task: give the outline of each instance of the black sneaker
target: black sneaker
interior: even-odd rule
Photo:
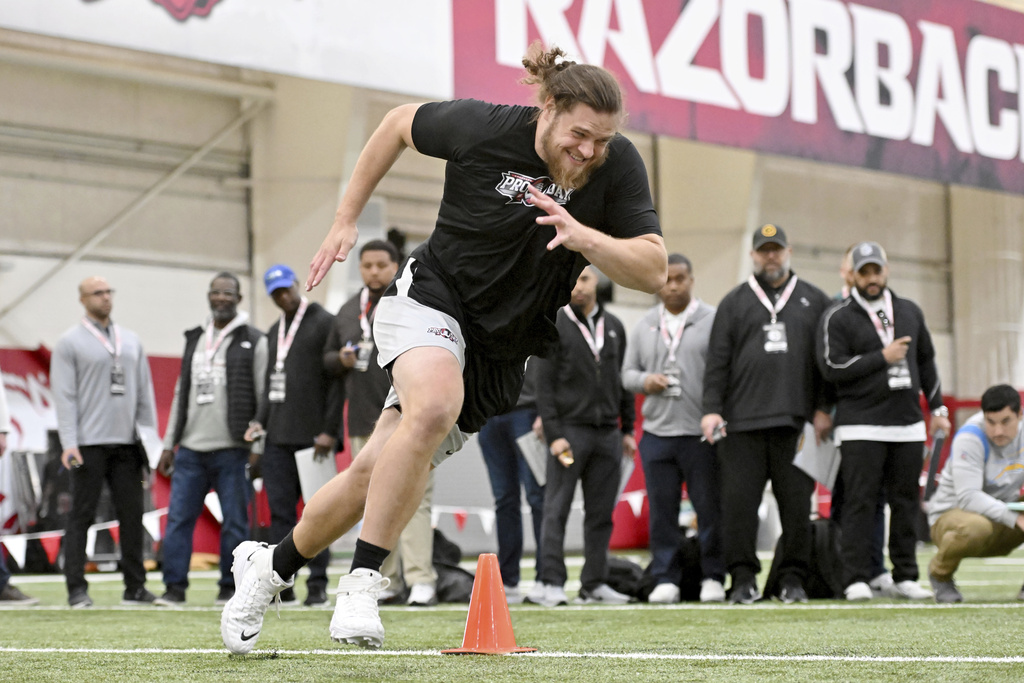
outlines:
[[[1017,596],[1017,600],[1020,601],[1024,601],[1024,587],[1023,585],[1020,591]]]
[[[12,605],[27,606],[34,605],[39,603],[39,599],[25,595],[16,587],[8,583],[0,593],[0,605],[8,606]]]
[[[783,585],[779,594],[779,599],[785,604],[804,603],[808,603],[808,597],[804,588],[799,580],[795,578],[789,578],[783,581]]]
[[[69,604],[72,608],[77,609],[88,608],[93,606],[93,602],[84,588],[73,591],[69,596]]]
[[[222,606],[226,605],[234,595],[235,591],[235,588],[230,586],[220,586],[219,589],[218,594],[215,600],[215,605]]]
[[[186,601],[185,591],[180,588],[168,586],[163,595],[153,601],[154,605],[171,607],[184,605]]]
[[[121,603],[123,605],[152,605],[157,597],[143,587],[132,590],[125,590]]]
[[[307,584],[307,596],[303,604],[308,607],[322,605],[327,603],[326,587],[318,584]]]
[[[294,587],[290,586],[279,592],[279,601],[281,606],[294,606],[299,604],[293,588]]]
[[[754,580],[748,580],[742,582],[737,585],[732,587],[729,598],[730,604],[752,604],[758,600],[760,596]]]

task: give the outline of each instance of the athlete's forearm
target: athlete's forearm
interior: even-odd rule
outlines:
[[[592,228],[586,228],[585,245],[579,250],[587,260],[616,283],[629,288],[652,293],[659,291],[665,284],[667,277],[667,253],[661,236],[651,234],[627,239],[615,238]]]

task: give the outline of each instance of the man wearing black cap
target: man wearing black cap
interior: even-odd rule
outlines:
[[[893,566],[894,594],[909,599],[929,599],[933,594],[919,585],[915,549],[920,475],[926,430],[919,397],[922,390],[932,411],[931,430],[949,433],[950,423],[942,397],[932,341],[919,306],[907,299],[898,297],[887,287],[888,269],[885,251],[876,242],[863,242],[853,247],[852,258],[854,285],[849,296],[825,314],[818,342],[819,363],[824,376],[836,386],[835,436],[842,452],[841,471],[845,489],[845,502],[841,521],[845,592],[848,601],[870,600],[873,596],[869,582],[874,572],[871,566],[872,533],[876,502],[884,489],[890,508],[889,556]]]
[[[759,599],[756,578],[761,566],[756,554],[759,504],[768,479],[781,511],[783,559],[780,566],[780,598],[787,603],[807,601],[804,585],[810,557],[810,497],[814,488],[813,479],[792,464],[804,422],[812,422],[819,439],[831,428],[829,393],[815,362],[814,343],[818,321],[831,300],[824,292],[794,275],[790,268],[791,250],[783,229],[768,223],[754,232],[751,255],[755,270],[748,280],[728,293],[719,305],[710,336],[704,380],[702,431],[708,442],[719,440],[718,454],[721,470],[723,535],[726,564],[732,579],[730,602],[749,604]]]
[[[296,452],[313,447],[316,459],[334,458],[335,433],[341,418],[342,408],[340,388],[323,366],[322,352],[335,318],[318,303],[309,301],[300,292],[294,271],[286,265],[270,266],[263,277],[267,293],[281,312],[280,319],[268,329],[268,360],[263,393],[256,419],[245,434],[246,441],[254,441],[266,429],[266,443],[259,463],[271,513],[270,541],[279,542],[297,522],[296,507],[302,495],[296,459]],[[305,606],[326,604],[327,569],[331,553],[325,549],[310,562]],[[281,604],[296,604],[294,589],[290,587],[281,592]]]

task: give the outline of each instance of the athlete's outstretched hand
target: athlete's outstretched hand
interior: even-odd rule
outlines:
[[[336,220],[310,264],[310,271],[305,285],[306,291],[310,291],[321,282],[335,261],[344,262],[358,239],[358,230],[355,224],[345,224]]]
[[[581,251],[584,247],[582,240],[587,228],[580,223],[552,198],[544,193],[533,185],[529,185],[529,197],[532,204],[545,211],[549,215],[539,216],[536,220],[537,224],[554,226],[557,235],[546,245],[549,251],[561,245],[573,251]]]

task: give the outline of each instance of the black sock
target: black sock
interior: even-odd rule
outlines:
[[[283,581],[288,581],[304,566],[313,558],[305,558],[297,549],[293,540],[293,532],[289,532],[285,538],[275,547],[273,555],[273,569]]]
[[[358,568],[367,568],[379,572],[381,566],[390,553],[388,550],[364,541],[361,539],[357,539],[352,563],[350,571],[353,571]]]

